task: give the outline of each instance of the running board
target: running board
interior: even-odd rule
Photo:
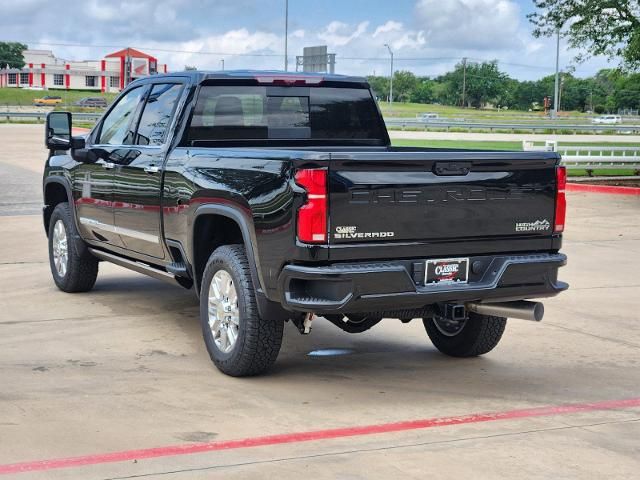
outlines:
[[[88,248],[89,252],[96,257],[101,260],[107,261],[123,267],[152,277],[161,280],[167,281],[174,284],[177,282],[174,274],[170,273],[148,265],[144,263],[128,259],[109,253],[91,248]]]

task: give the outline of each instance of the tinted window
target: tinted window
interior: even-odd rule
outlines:
[[[106,116],[103,121],[100,135],[99,144],[126,145],[133,143],[135,126],[132,121],[145,89],[139,87],[132,90],[119,100],[115,107]]]
[[[314,140],[350,141],[367,140],[383,141],[384,133],[375,102],[368,89],[349,88],[302,87],[202,86],[190,126],[188,140],[192,142],[203,142],[221,140]]]
[[[181,92],[182,88],[181,84],[159,84],[153,86],[144,108],[139,125],[135,144],[140,145],[162,145],[166,139],[167,131]]]
[[[382,133],[379,116],[375,103],[369,91],[364,89],[328,88],[311,89],[311,116],[313,120],[312,137],[317,138],[364,139],[382,138]]]

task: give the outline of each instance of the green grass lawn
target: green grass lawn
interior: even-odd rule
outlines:
[[[457,148],[479,150],[511,150],[522,151],[522,142],[490,141],[469,141],[447,140],[416,140],[392,139],[392,144],[398,146],[420,147],[441,148]]]
[[[378,102],[384,116],[388,117],[415,118],[417,114],[426,113],[435,113],[441,116],[445,120],[449,120],[457,118],[463,118],[469,121],[499,121],[507,123],[511,122],[520,123],[532,123],[544,121],[549,119],[541,112],[534,112],[511,110],[500,110],[488,109],[480,110],[472,108],[468,108],[464,109],[459,107],[429,104],[403,103],[395,102],[391,104],[387,102]],[[558,122],[566,121],[568,123],[588,123],[589,119],[586,114],[579,112],[562,112]]]
[[[35,98],[40,98],[47,95],[54,96],[60,96],[65,104],[71,104],[85,97],[105,97],[109,103],[118,95],[114,93],[104,93],[93,91],[63,90],[29,90],[18,88],[0,88],[0,111],[5,105],[14,106],[28,106],[32,105]]]

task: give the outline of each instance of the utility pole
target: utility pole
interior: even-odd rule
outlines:
[[[223,72],[225,69],[225,60],[223,59],[221,59],[221,68]]]
[[[288,72],[288,7],[289,3],[288,0],[285,0],[285,40],[284,45],[285,49],[284,60],[284,70]]]
[[[557,118],[559,109],[559,86],[560,88],[559,81],[559,66],[560,44],[560,27],[557,30],[557,38],[556,61],[555,86],[554,91],[554,105],[552,113],[552,118]]]
[[[390,60],[391,58],[390,67],[390,88],[389,99],[389,103],[393,103],[393,84],[394,68],[393,66],[394,56],[393,52],[388,44],[385,44],[390,54]]]
[[[467,62],[467,57],[463,57],[463,82],[462,103],[462,108],[466,108],[466,101],[465,103],[466,97],[466,82]]]

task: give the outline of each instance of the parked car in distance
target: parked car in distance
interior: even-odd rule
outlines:
[[[605,116],[600,116],[593,119],[592,122],[594,124],[599,124],[612,125],[621,124],[623,123],[622,118],[620,115],[603,115]]]
[[[423,113],[416,115],[417,120],[422,122],[437,121],[440,119],[439,115],[435,113]]]
[[[50,96],[48,95],[43,97],[34,99],[33,101],[33,105],[36,106],[54,106],[58,105],[62,103],[62,98],[59,96]]]
[[[108,104],[107,100],[102,97],[85,97],[75,102],[74,106],[87,107],[95,107],[106,108]]]
[[[47,114],[45,142],[49,153],[43,176],[44,226],[48,236],[51,273],[58,288],[66,292],[86,292],[94,288],[100,261],[107,261],[199,293],[201,329],[211,360],[222,372],[234,376],[258,375],[275,363],[281,345],[285,322],[290,320],[302,335],[310,333],[312,322],[329,322],[349,334],[360,334],[384,321],[421,319],[430,341],[443,353],[457,358],[485,355],[499,343],[509,318],[541,321],[544,305],[529,300],[555,296],[569,287],[557,277],[567,258],[560,251],[566,215],[566,170],[556,152],[500,152],[393,146],[370,88],[364,78],[334,75],[247,71],[193,72],[148,76],[130,83],[86,136],[72,136],[72,113],[56,111]]]

